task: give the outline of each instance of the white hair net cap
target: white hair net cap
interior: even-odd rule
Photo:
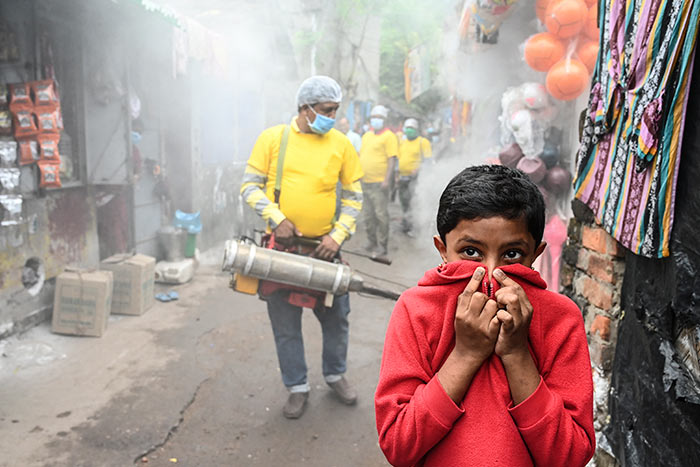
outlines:
[[[384,118],[388,118],[388,109],[382,105],[376,105],[371,109],[370,116],[380,116]]]
[[[329,102],[340,103],[342,100],[342,90],[338,83],[333,79],[327,76],[317,75],[308,78],[302,82],[298,90],[296,99],[298,108],[304,105],[312,105],[324,102]]]
[[[410,128],[418,129],[418,121],[414,118],[409,118],[405,121],[404,125],[405,127]]]

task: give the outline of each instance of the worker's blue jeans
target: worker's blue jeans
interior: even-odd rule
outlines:
[[[291,305],[286,300],[283,294],[275,294],[267,300],[268,313],[272,326],[283,383],[294,392],[304,392],[302,385],[307,385],[307,369],[305,358],[302,331],[302,308]],[[313,311],[321,325],[323,338],[322,367],[323,374],[326,378],[344,374],[346,370],[346,362],[349,333],[348,315],[350,311],[349,296],[346,294],[334,297],[333,307],[329,308],[320,307]]]

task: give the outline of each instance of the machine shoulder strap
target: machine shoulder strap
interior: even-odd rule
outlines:
[[[279,149],[277,160],[277,166],[275,182],[274,195],[274,202],[279,205],[281,186],[282,176],[285,157],[288,141],[290,130],[290,126],[286,125],[282,133]]]

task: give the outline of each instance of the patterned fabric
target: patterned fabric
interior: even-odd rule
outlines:
[[[685,113],[695,49],[700,9],[700,0],[601,0],[599,17],[602,42],[583,129],[574,182],[575,196],[589,206],[603,227],[624,246],[636,254],[651,258],[668,256],[675,200],[675,193]]]

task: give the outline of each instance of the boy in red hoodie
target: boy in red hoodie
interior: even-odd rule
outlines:
[[[415,287],[405,292],[396,304],[387,330],[379,381],[375,396],[376,419],[380,445],[389,462],[396,466],[584,466],[594,453],[593,388],[587,340],[581,312],[570,299],[547,290],[545,283],[530,266],[546,247],[542,239],[545,220],[544,201],[538,189],[521,171],[496,165],[469,167],[452,179],[441,196],[437,219],[438,235],[433,239],[444,264],[427,272]]]

